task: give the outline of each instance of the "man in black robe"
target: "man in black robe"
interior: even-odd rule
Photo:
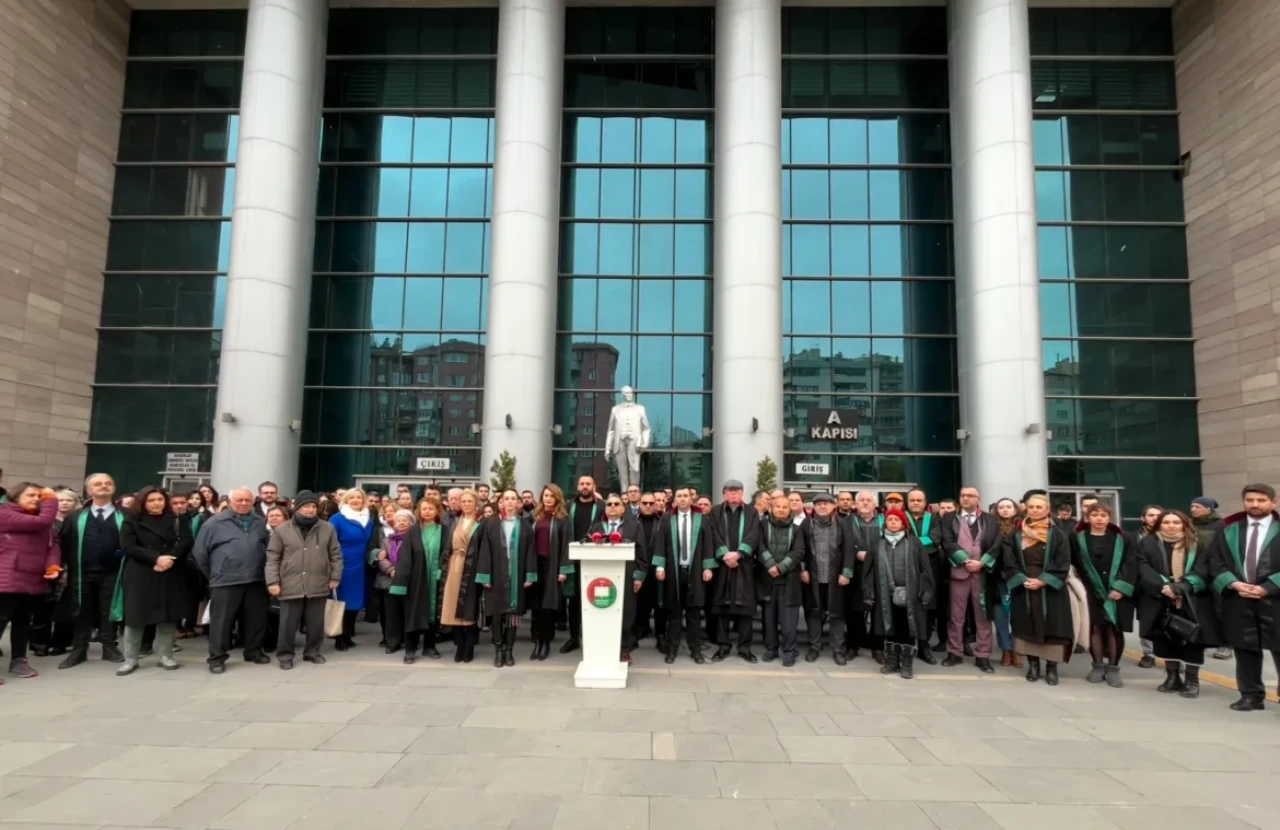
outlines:
[[[625,542],[636,543],[636,558],[627,563],[623,573],[631,574],[631,590],[623,590],[623,618],[621,640],[621,662],[631,663],[630,653],[637,645],[632,629],[635,621],[636,607],[636,597],[642,586],[649,564],[646,549],[638,543],[640,536],[639,520],[632,516],[619,494],[610,493],[605,500],[605,515],[590,528],[589,534],[593,539],[597,533],[607,543],[615,533]]]
[[[1264,710],[1266,690],[1262,673],[1263,653],[1269,651],[1280,670],[1280,617],[1277,613],[1277,601],[1280,596],[1280,514],[1276,514],[1276,490],[1268,484],[1249,484],[1242,491],[1244,511],[1225,518],[1222,529],[1215,536],[1209,550],[1209,565],[1214,590],[1222,596],[1221,621],[1226,643],[1235,650],[1237,686],[1242,697],[1230,706],[1235,711]]]
[[[666,652],[666,624],[667,610],[658,603],[658,584],[652,566],[646,570],[643,585],[637,599],[637,618],[634,628],[637,642],[650,634],[650,620],[652,619],[652,631],[660,651]],[[644,549],[643,555],[638,549],[637,557],[644,556],[646,562],[651,563],[655,557],[662,555],[666,524],[655,492],[646,492],[641,494],[637,546]]]
[[[928,508],[928,498],[924,490],[917,488],[908,491],[906,501],[906,514],[910,532],[920,540],[933,569],[935,590],[931,607],[927,609],[928,623],[926,629],[920,633],[918,656],[922,663],[933,665],[937,662],[931,652],[929,641],[931,634],[936,631],[939,643],[931,650],[939,652],[945,651],[948,605],[946,600],[948,593],[949,566],[942,554],[940,544],[940,530],[935,523],[935,517]]]
[[[568,506],[572,536],[570,541],[581,541],[589,537],[591,527],[603,513],[603,504],[596,492],[594,478],[585,474],[578,479],[578,495]],[[581,648],[582,609],[581,605],[583,587],[576,574],[568,579],[566,590],[566,607],[570,637],[559,650],[559,654],[568,654]]]
[[[737,480],[728,480],[723,489],[724,502],[713,507],[707,518],[714,538],[715,559],[718,566],[715,574],[713,602],[719,616],[717,630],[718,649],[712,659],[717,662],[725,659],[733,649],[730,639],[730,621],[737,621],[737,649],[741,658],[748,663],[757,663],[758,659],[751,650],[753,620],[756,603],[755,558],[760,542],[760,520],[755,510],[743,503],[744,484]]]
[[[667,610],[667,647],[665,662],[669,664],[674,662],[679,650],[682,633],[687,637],[689,650],[695,664],[704,664],[707,660],[701,653],[701,614],[709,584],[718,565],[715,560],[712,534],[706,517],[692,509],[692,493],[687,487],[676,491],[675,511],[665,523],[664,550],[651,561],[659,587],[660,602]]]
[[[861,647],[871,648],[873,660],[883,663],[883,651],[881,639],[874,634],[874,629],[868,627],[868,616],[863,600],[862,579],[868,552],[874,550],[880,539],[882,525],[875,494],[870,491],[859,491],[854,498],[854,512],[849,515],[844,526],[851,533],[851,541],[855,551],[854,582],[852,589],[845,592],[846,643],[848,659],[856,658]]]
[[[756,560],[757,597],[762,607],[765,660],[771,663],[781,652],[784,667],[794,666],[798,656],[798,621],[802,598],[801,572],[804,566],[804,533],[793,519],[790,499],[780,493],[773,497],[770,517],[761,524],[759,549]]]
[[[809,644],[806,661],[815,662],[821,653],[823,620],[829,620],[830,640],[836,665],[846,666],[845,634],[846,592],[850,591],[854,575],[856,558],[852,534],[846,521],[842,521],[834,515],[836,507],[835,499],[830,494],[820,493],[813,497],[814,515],[800,525],[806,537],[805,568],[801,576],[804,588]]]

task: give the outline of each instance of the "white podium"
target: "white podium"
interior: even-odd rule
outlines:
[[[635,558],[634,543],[615,544],[569,543],[569,558],[577,563],[577,577],[580,582],[582,613],[582,660],[574,676],[576,688],[618,689],[627,687],[628,665],[620,661],[623,612],[625,593],[631,586],[631,576],[626,571],[627,563]]]

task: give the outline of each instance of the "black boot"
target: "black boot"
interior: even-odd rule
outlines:
[[[1181,696],[1185,698],[1197,698],[1200,692],[1199,671],[1199,667],[1195,666],[1187,665],[1185,669],[1185,682],[1184,687],[1181,692]]]
[[[494,643],[494,667],[499,668],[503,667],[505,658],[505,643],[498,641]]]
[[[1157,689],[1157,691],[1168,694],[1175,693],[1182,691],[1184,687],[1182,679],[1180,675],[1179,664],[1175,662],[1166,662],[1166,676],[1165,680]],[[1188,667],[1188,673],[1190,673],[1190,667]]]
[[[1032,682],[1038,681],[1041,676],[1041,666],[1039,657],[1027,657],[1028,668],[1025,677],[1027,681]]]
[[[927,665],[937,665],[938,661],[933,655],[932,651],[926,642],[922,642],[919,647],[915,652],[921,662]],[[911,648],[907,646],[903,648],[905,652]]]
[[[70,669],[87,661],[87,648],[78,647],[72,649],[58,666],[59,669]]]
[[[514,627],[509,627],[504,633],[505,646],[504,653],[504,666],[511,667],[515,665],[514,656],[514,651],[518,630]]]
[[[881,674],[892,674],[898,672],[900,667],[899,657],[900,651],[900,647],[897,643],[886,642],[883,649],[884,655],[883,663],[880,670]]]
[[[1058,663],[1053,661],[1046,661],[1045,672],[1045,682],[1050,686],[1057,686],[1059,683],[1058,668]]]
[[[899,645],[899,665],[900,669],[899,674],[902,679],[913,679],[914,675],[913,669],[914,651],[912,647],[908,645]],[[921,657],[922,661],[927,651],[921,650]],[[937,663],[930,653],[929,658],[933,663]]]

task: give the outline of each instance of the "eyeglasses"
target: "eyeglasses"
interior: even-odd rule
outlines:
[[[607,506],[621,506],[623,502],[617,501],[609,501],[608,503],[607,501]]]
[[[649,501],[642,501],[640,502],[641,506],[654,506],[655,502],[651,500]]]

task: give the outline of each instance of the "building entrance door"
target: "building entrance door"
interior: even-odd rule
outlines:
[[[1077,520],[1084,520],[1081,509],[1081,501],[1088,497],[1094,497],[1112,510],[1112,520],[1117,526],[1122,525],[1121,487],[1110,488],[1050,488],[1049,498],[1050,498],[1052,515],[1056,517],[1059,506],[1065,503],[1071,505],[1073,509],[1073,514]]]
[[[810,481],[789,481],[783,483],[782,488],[787,491],[795,490],[801,493],[807,503],[811,502],[813,496],[822,493],[829,493],[834,495],[846,490],[856,494],[861,491],[869,491],[875,493],[878,506],[883,506],[885,497],[888,493],[897,492],[905,497],[908,491],[917,487],[914,483],[857,482],[821,483]]]

